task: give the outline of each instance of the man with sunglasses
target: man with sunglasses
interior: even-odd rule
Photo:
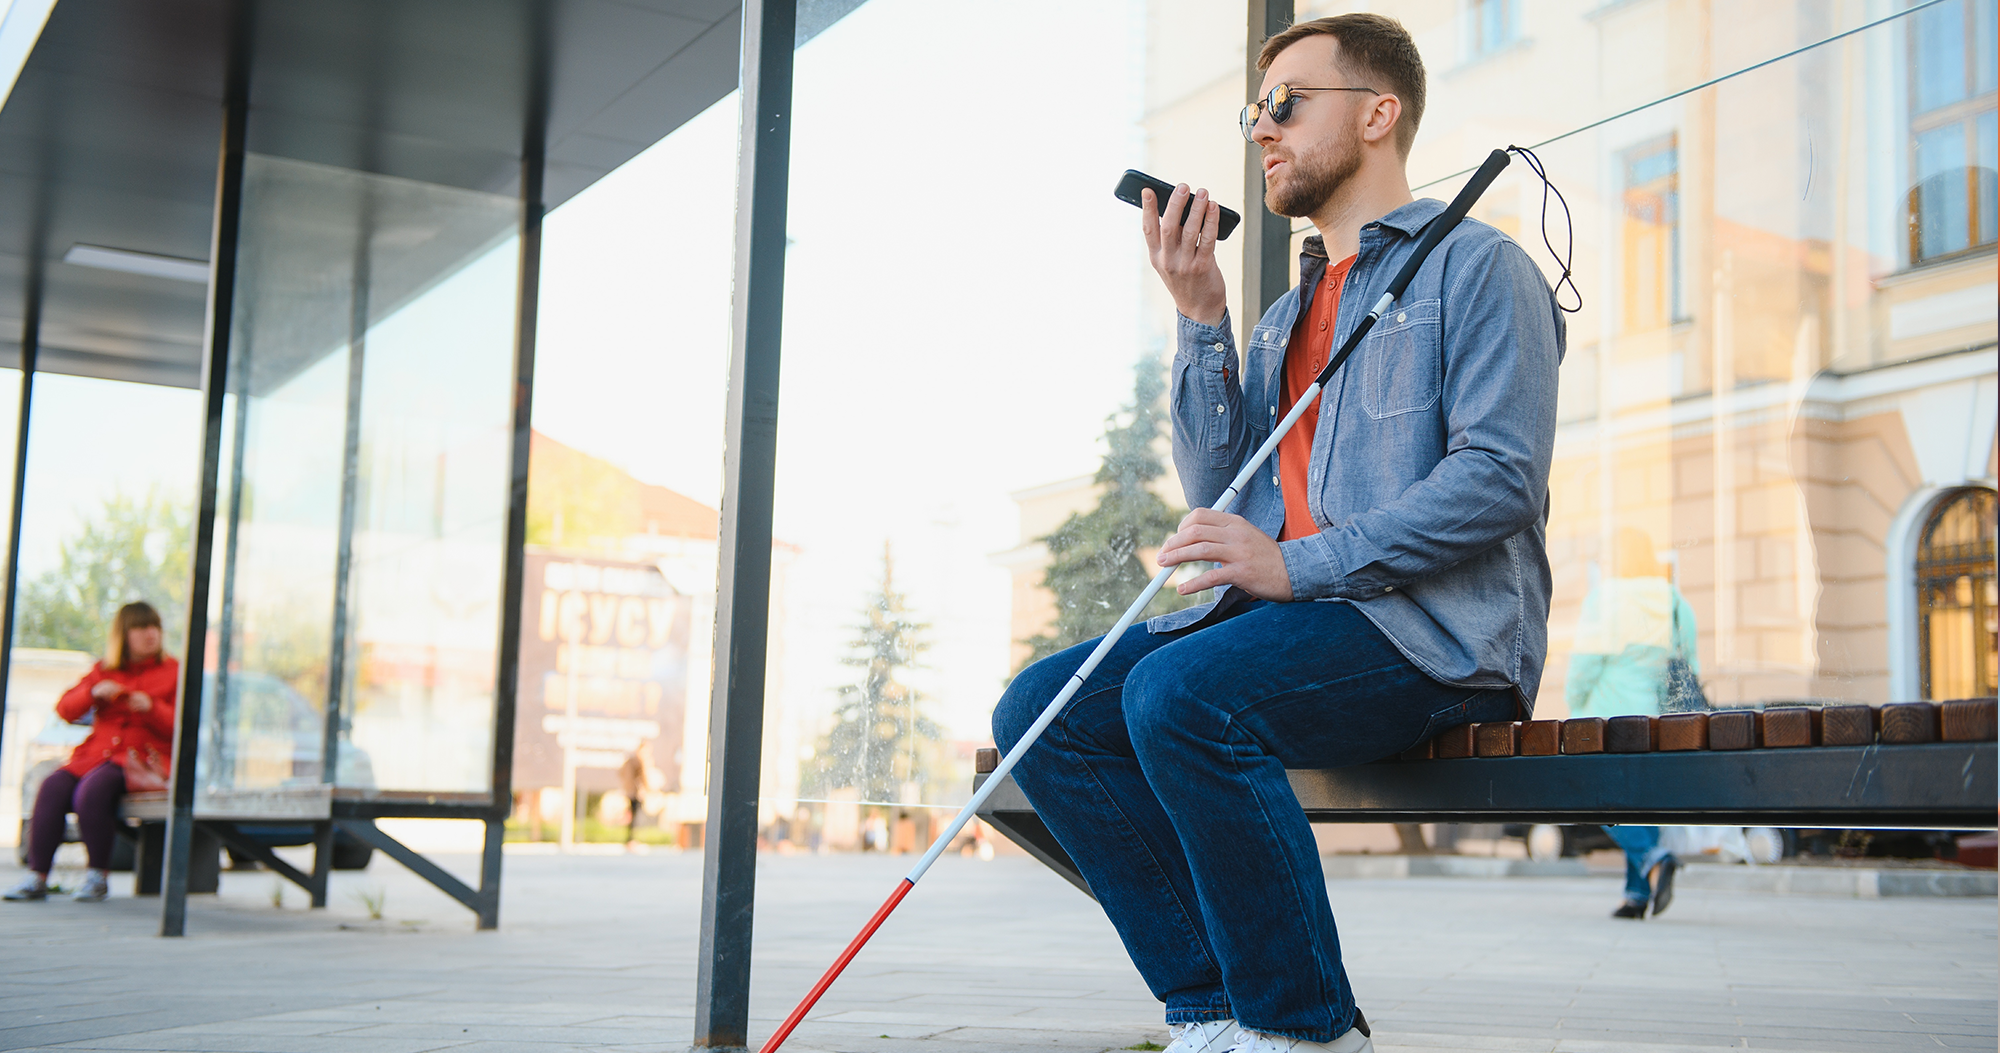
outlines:
[[[1300,282],[1247,331],[1250,345],[1239,364],[1214,251],[1220,210],[1205,192],[1176,188],[1161,218],[1149,190],[1140,211],[1148,253],[1180,312],[1172,374],[1173,456],[1192,511],[1156,557],[1163,566],[1203,560],[1212,567],[1179,583],[1182,594],[1217,588],[1216,602],[1158,618],[1120,640],[1014,772],[1017,781],[1085,877],[1167,1015],[1174,1053],[1373,1050],[1345,970],[1314,837],[1284,772],[1383,760],[1459,723],[1512,720],[1532,706],[1542,671],[1551,580],[1543,539],[1563,325],[1552,291],[1522,249],[1494,228],[1468,219],[1447,236],[1241,496],[1238,515],[1206,510],[1382,292],[1445,203],[1412,197],[1404,166],[1423,110],[1426,75],[1412,39],[1395,20],[1358,13],[1301,23],[1269,39],[1259,57],[1263,96],[1243,112],[1244,135],[1261,148],[1267,207],[1316,226],[1301,255]],[[1097,643],[1090,641],[1043,660],[1016,676],[994,714],[996,741],[1011,748]]]

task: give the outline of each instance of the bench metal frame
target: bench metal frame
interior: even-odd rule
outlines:
[[[1339,769],[1290,771],[1290,784],[1309,821],[1317,823],[1456,823],[1517,822],[1576,824],[1713,825],[1910,829],[1994,829],[2000,782],[2000,746],[1990,742],[1660,753],[1571,755],[1387,762]],[[979,818],[1088,894],[1088,885],[1011,777],[989,799]]]

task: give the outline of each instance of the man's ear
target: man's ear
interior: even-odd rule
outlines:
[[[1375,143],[1391,136],[1400,118],[1401,104],[1399,97],[1391,94],[1375,96],[1373,105],[1367,112],[1367,119],[1361,134],[1365,142]]]

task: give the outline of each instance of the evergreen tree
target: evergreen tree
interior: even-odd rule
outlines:
[[[1057,619],[1050,629],[1025,641],[1032,649],[1024,665],[1107,632],[1159,568],[1138,558],[1139,549],[1153,549],[1175,530],[1186,510],[1168,504],[1149,487],[1167,471],[1157,447],[1169,424],[1163,404],[1166,385],[1163,369],[1153,356],[1143,356],[1134,366],[1133,401],[1107,420],[1107,454],[1094,479],[1105,490],[1097,506],[1089,512],[1072,514],[1055,532],[1041,539],[1053,557],[1041,583],[1057,598]],[[1158,593],[1145,612],[1148,617],[1188,607],[1196,598],[1179,596],[1170,586]]]
[[[930,626],[915,619],[903,595],[893,589],[893,560],[885,542],[881,588],[866,602],[851,653],[843,662],[862,671],[859,683],[840,688],[833,728],[818,741],[814,756],[806,761],[801,784],[805,796],[824,797],[829,790],[858,787],[862,801],[901,801],[902,786],[916,784],[924,795],[936,779],[941,728],[923,714],[924,695],[898,680],[898,672],[918,665],[918,659],[928,645],[922,636]]]
[[[162,616],[166,652],[179,655],[185,642],[190,543],[191,508],[152,491],[141,499],[122,494],[109,497],[99,511],[87,517],[60,546],[58,566],[23,584],[19,601],[17,643],[21,646],[74,650],[100,655],[113,617],[120,606],[139,599],[153,604]]]

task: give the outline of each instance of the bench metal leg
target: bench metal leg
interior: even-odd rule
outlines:
[[[165,824],[160,822],[145,822],[138,827],[134,858],[135,895],[144,896],[160,895],[162,887],[165,850]]]
[[[496,827],[504,831],[504,823],[488,821],[487,852],[482,859],[492,859],[493,881],[489,887],[482,879],[482,889],[475,890],[456,877],[382,831],[370,819],[341,819],[334,822],[339,829],[385,853],[478,915],[481,929],[493,928],[497,923],[498,880],[498,853]]]
[[[300,871],[275,854],[271,848],[241,833],[232,822],[214,821],[198,821],[197,832],[215,838],[236,852],[255,859],[265,867],[308,891],[321,906],[324,901],[324,885],[313,876]],[[193,873],[190,875],[190,891],[197,891],[193,886]]]
[[[160,895],[163,891],[166,856],[166,824],[162,822],[145,822],[138,828],[134,859],[135,895]],[[191,837],[186,892],[192,894],[216,893],[219,889],[221,844],[214,834],[201,829],[198,823]]]
[[[314,859],[310,885],[307,890],[311,893],[311,908],[323,910],[327,905],[336,829],[331,820],[315,823]]]

